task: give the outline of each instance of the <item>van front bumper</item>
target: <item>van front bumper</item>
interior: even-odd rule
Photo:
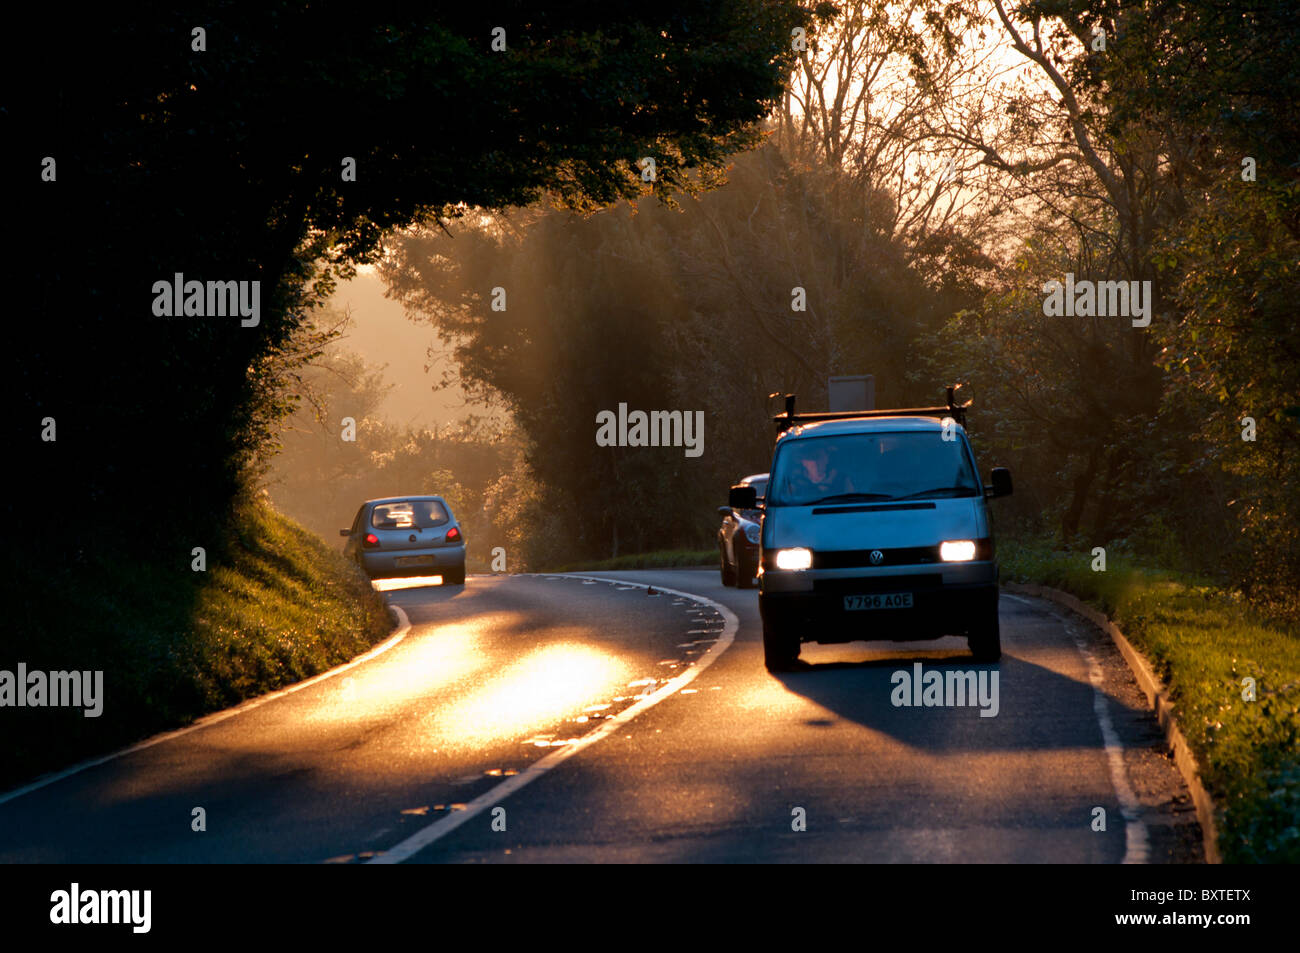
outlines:
[[[865,573],[863,569],[790,571],[764,569],[760,577],[760,612],[766,625],[774,625],[800,636],[801,641],[831,643],[878,639],[902,641],[932,639],[948,635],[963,635],[997,614],[998,568],[995,561],[975,561],[966,563],[895,566]],[[905,594],[911,594],[911,608],[846,609],[846,597]]]

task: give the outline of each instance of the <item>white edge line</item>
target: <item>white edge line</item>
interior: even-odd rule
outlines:
[[[1129,782],[1123,758],[1124,746],[1114,728],[1109,712],[1109,703],[1102,689],[1103,674],[1100,665],[1085,642],[1066,628],[1089,669],[1089,679],[1094,692],[1094,710],[1101,730],[1111,781],[1125,821],[1126,849],[1121,864],[1147,864],[1150,855],[1148,830],[1141,816],[1141,804]],[[1054,616],[1065,628],[1069,621],[1052,607],[1044,607],[1020,596],[1003,592],[1003,596]]]
[[[713,646],[686,670],[637,703],[625,709],[571,744],[555,750],[516,775],[499,783],[466,805],[465,810],[453,812],[413,834],[393,847],[368,860],[366,864],[394,864],[402,862],[541,776],[574,755],[618,730],[638,715],[674,694],[695,679],[731,645],[738,629],[738,618],[728,607],[705,597],[652,584],[612,578],[567,574],[560,578],[576,578],[613,584],[632,585],[643,589],[652,586],[659,592],[683,597],[713,608],[723,616],[725,624]]]
[[[68,768],[41,777],[22,787],[0,795],[0,805],[102,764],[220,722],[306,688],[351,669],[384,653],[400,642],[410,632],[411,624],[403,608],[389,605],[398,618],[399,627],[390,637],[348,662],[308,679],[242,703],[232,708],[205,716],[185,727],[157,735],[130,746],[105,755],[81,762]]]

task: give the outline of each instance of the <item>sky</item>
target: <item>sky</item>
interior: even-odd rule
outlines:
[[[384,378],[395,387],[377,411],[394,424],[431,428],[464,416],[471,412],[482,414],[484,409],[467,406],[459,388],[436,392],[432,389],[450,358],[443,359],[431,372],[425,372],[431,346],[441,355],[442,346],[431,326],[410,321],[400,303],[384,298],[384,285],[372,267],[362,266],[353,280],[339,283],[336,293],[329,303],[329,307],[350,311],[353,321],[340,344],[343,349],[358,353],[370,364],[385,365]]]

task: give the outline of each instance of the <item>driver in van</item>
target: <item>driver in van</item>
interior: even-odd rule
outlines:
[[[838,469],[833,456],[822,440],[816,440],[802,459],[792,481],[794,493],[801,498],[813,498],[855,492],[852,481]]]

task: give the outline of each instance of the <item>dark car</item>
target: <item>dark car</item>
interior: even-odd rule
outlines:
[[[438,496],[410,496],[371,500],[362,504],[350,529],[340,530],[340,535],[348,538],[343,554],[357,562],[371,578],[419,575],[440,575],[445,584],[460,585],[464,583],[466,548],[464,536],[446,501]]]
[[[717,511],[724,517],[718,533],[721,577],[723,585],[741,588],[753,588],[758,570],[761,510],[755,509],[734,509],[729,506],[720,506]],[[753,487],[759,502],[764,499],[769,474],[762,473],[745,477],[737,486]]]

